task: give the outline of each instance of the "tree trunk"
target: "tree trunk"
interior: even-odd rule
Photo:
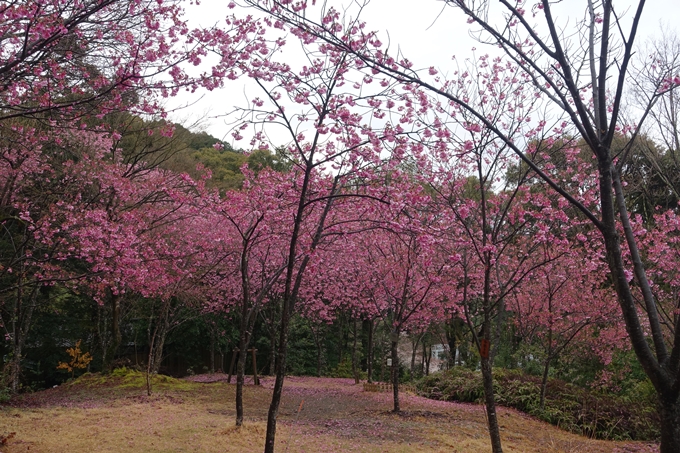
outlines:
[[[544,408],[545,398],[546,393],[549,369],[552,357],[548,356],[545,361],[544,366],[543,374],[541,383],[540,396],[540,400],[539,405],[541,412]]]
[[[37,288],[33,289],[30,296],[30,301],[25,305],[23,300],[24,296],[21,283],[19,284],[13,313],[12,326],[12,356],[9,363],[10,371],[10,388],[13,393],[17,393],[20,387],[21,367],[21,361],[26,338],[31,325],[32,316],[37,302]]]
[[[391,358],[392,360],[391,375],[393,387],[393,400],[394,404],[393,411],[395,413],[400,413],[399,390],[399,367],[398,348],[399,332],[398,330],[394,330],[391,335],[390,342],[391,340]]]
[[[152,366],[151,370],[152,374],[159,374],[161,365],[163,359],[164,343],[167,336],[167,328],[160,327],[155,342],[153,353],[153,357]]]
[[[153,362],[153,358],[154,344],[156,337],[156,332],[158,327],[157,325],[150,342],[149,349],[149,354],[147,360],[146,378],[147,396],[151,396],[152,391],[151,378],[151,373]]]
[[[269,358],[269,375],[274,376],[276,373],[276,330],[272,326],[270,341],[270,346],[271,350]]]
[[[367,379],[368,383],[373,383],[372,375],[373,377],[373,367],[374,345],[374,321],[372,318],[369,322],[368,348],[367,361]]]
[[[13,393],[18,393],[20,386],[21,364],[22,345],[22,341],[16,342],[20,339],[15,339],[12,349],[12,355],[11,359],[9,363],[10,373],[10,388]]]
[[[311,328],[316,349],[316,373],[318,377],[321,377],[323,366],[323,336],[321,332],[322,327],[319,326],[317,331],[313,327]]]
[[[287,345],[290,320],[303,278],[305,269],[309,261],[309,254],[302,259],[296,272],[295,267],[301,221],[305,208],[307,193],[311,175],[312,167],[308,166],[305,171],[305,176],[300,192],[300,197],[289,248],[286,277],[283,295],[278,353],[276,369],[276,377],[270,406],[268,414],[264,453],[274,453],[276,429],[276,424],[286,370]],[[326,219],[332,205],[333,197],[331,195],[328,200],[319,220],[310,249],[314,251],[321,239]],[[335,196],[337,188],[339,176],[335,176],[330,194]],[[308,162],[313,161],[311,153]]]
[[[505,301],[506,300],[502,299],[496,303],[498,307],[497,309],[496,320],[492,343],[493,345],[490,352],[490,360],[492,364],[498,352],[499,345],[501,344],[501,339],[502,333],[506,325],[505,322],[506,315],[505,306]],[[499,268],[496,268],[497,273]]]
[[[247,354],[248,340],[244,331],[240,336],[239,343],[239,353],[237,362],[236,377],[236,426],[242,426],[244,417],[243,400],[243,392],[245,368]]]
[[[9,365],[9,370],[10,374],[9,378],[11,393],[17,393],[19,388],[20,380],[21,359],[22,347],[21,349],[22,341],[21,329],[22,307],[23,307],[22,300],[23,297],[21,280],[20,278],[17,288],[16,296],[12,313],[12,356]]]
[[[288,303],[284,300],[281,319],[279,342],[276,366],[276,378],[269,410],[268,415],[264,453],[274,453],[274,446],[276,431],[276,422],[281,399],[285,374],[287,351],[288,329],[291,313],[290,315],[291,308]]]
[[[110,289],[108,290],[110,302],[111,317],[109,326],[110,330],[108,334],[108,344],[102,337],[103,343],[103,363],[102,368],[107,371],[110,371],[113,361],[122,341],[122,335],[120,329],[120,317],[121,311],[120,296],[115,294],[114,295]]]
[[[449,369],[454,366],[459,365],[460,356],[456,357],[456,351],[458,351],[463,336],[461,332],[465,327],[465,321],[461,318],[453,314],[446,327],[446,337],[449,353],[449,359],[447,365]]]
[[[357,320],[355,317],[353,325],[353,334],[352,359],[352,370],[355,381],[355,385],[360,383],[359,369],[357,355]]]
[[[658,310],[645,271],[626,209],[621,182],[607,150],[604,155],[598,158],[602,215],[604,227],[602,234],[604,238],[608,264],[612,276],[629,337],[638,360],[654,386],[660,402],[661,432],[661,453],[680,453],[680,378],[677,367],[680,350],[680,332],[676,323],[673,349],[669,357],[658,316]],[[646,316],[652,335],[646,336],[638,315],[636,302],[626,276],[622,250],[617,226],[614,202],[611,191],[614,188],[619,219],[623,227],[625,240],[630,254],[637,283],[640,287],[647,312]],[[648,339],[651,337],[655,352],[651,351]],[[669,361],[673,364],[669,370],[667,366]]]
[[[251,306],[249,310],[244,306],[240,323],[239,346],[239,352],[236,373],[236,426],[242,426],[244,417],[243,400],[243,390],[245,374],[245,368],[247,357],[247,349],[251,339],[254,324],[256,317],[256,308]],[[252,375],[255,383],[255,374]]]
[[[338,355],[339,359],[338,363],[342,365],[344,361],[344,357],[347,341],[345,333],[345,323],[344,316],[340,316],[340,332],[339,351]]]
[[[215,350],[216,336],[214,331],[211,327],[210,332],[211,341],[210,348],[210,371],[211,373],[215,373]]]
[[[496,411],[496,407],[493,386],[492,368],[489,358],[481,358],[481,367],[483,378],[483,383],[485,395],[485,404],[487,415],[492,448],[492,453],[502,453],[501,441]]]
[[[96,327],[97,337],[102,356],[102,369],[106,370],[109,360],[107,352],[108,352],[108,330],[106,326],[106,320],[107,316],[104,312],[104,307],[97,303],[95,303],[97,312]],[[148,333],[147,337],[150,338],[150,333]],[[148,328],[150,329],[150,325]]]
[[[680,453],[680,399],[677,391],[671,391],[669,395],[660,396],[661,433],[661,442],[660,453]]]
[[[544,365],[544,369],[541,383],[540,398],[539,405],[541,412],[544,408],[545,397],[550,363],[553,358],[553,349],[552,345],[553,339],[553,334],[552,323],[550,324],[548,335],[546,357]],[[549,306],[552,312],[552,296],[549,299]]]
[[[170,329],[170,300],[163,302],[160,317],[155,334],[154,344],[151,353],[153,358],[152,362],[151,371],[152,374],[159,374],[161,363],[163,358],[164,344]]]
[[[430,371],[431,353],[431,346],[428,351],[428,349],[424,343],[423,346],[423,352],[425,360],[425,369],[424,371],[426,376],[429,376]]]
[[[410,372],[411,378],[412,380],[415,372],[415,366],[417,353],[417,349],[424,334],[421,334],[415,338],[415,341],[412,340],[412,353],[411,357]],[[425,344],[423,341],[423,345]]]
[[[323,365],[323,350],[319,341],[317,344],[317,366],[316,373],[318,377],[321,377],[322,373]]]

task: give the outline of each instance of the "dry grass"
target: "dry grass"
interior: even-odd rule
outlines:
[[[245,393],[246,424],[240,429],[234,427],[234,385],[222,382],[200,383],[168,379],[156,382],[154,395],[146,398],[141,379],[133,374],[107,379],[97,376],[88,376],[72,384],[26,396],[12,402],[12,406],[0,407],[0,439],[12,432],[17,434],[0,447],[1,453],[32,452],[42,453],[53,452],[251,452],[262,451],[272,380],[265,380],[262,387],[247,386]],[[483,409],[479,406],[438,402],[404,394],[401,415],[392,414],[390,395],[364,392],[350,381],[338,379],[288,378],[277,430],[277,452],[363,452],[367,453],[486,452],[490,450]],[[591,452],[598,453],[646,451],[644,444],[595,441],[564,432],[514,411],[500,408],[499,412],[505,452]]]

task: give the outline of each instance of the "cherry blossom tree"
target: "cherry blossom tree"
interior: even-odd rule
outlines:
[[[510,186],[498,193],[494,193],[490,184],[493,179],[493,166],[481,167],[478,178],[470,177],[452,181],[438,190],[445,208],[449,210],[446,219],[448,244],[443,247],[458,265],[449,278],[458,283],[457,291],[453,292],[451,310],[464,318],[480,357],[490,435],[494,451],[501,450],[500,433],[496,413],[493,385],[492,366],[495,352],[491,345],[498,345],[509,295],[523,284],[532,272],[546,264],[552,257],[535,257],[540,245],[546,241],[555,239],[539,226],[532,231],[534,215],[539,221],[561,213],[551,208],[550,204],[535,207],[527,189],[521,184],[515,187]],[[477,155],[482,159],[492,146]]]
[[[255,131],[251,144],[256,149],[268,148],[267,135],[270,127],[281,126],[291,141],[285,146],[292,161],[292,170],[286,174],[288,183],[286,199],[295,200],[292,207],[293,216],[287,220],[285,269],[277,291],[281,299],[281,314],[276,364],[276,379],[268,417],[265,451],[273,452],[277,418],[285,374],[289,324],[305,280],[310,260],[314,252],[324,240],[329,218],[337,199],[357,196],[343,190],[356,178],[365,177],[370,167],[379,163],[379,133],[361,123],[362,117],[355,109],[363,114],[372,110],[372,96],[356,98],[351,90],[358,91],[361,85],[352,88],[349,92],[343,91],[349,63],[343,53],[320,53],[310,53],[307,64],[296,71],[270,54],[252,62],[247,74],[262,88],[263,97],[252,99],[252,107],[236,111],[235,127],[232,136],[236,139],[242,138],[241,131],[252,126]]]
[[[507,59],[514,62],[527,81],[526,85],[546,107],[547,116],[554,120],[540,127],[542,134],[560,136],[565,132],[581,137],[597,162],[598,205],[593,207],[582,204],[578,190],[572,190],[546,172],[546,168],[500,127],[467,99],[449,91],[441,79],[436,80],[436,71],[417,71],[407,59],[384,48],[377,35],[358,20],[343,23],[338,10],[324,3],[318,21],[303,12],[307,5],[290,2],[254,1],[245,2],[283,22],[295,27],[311,41],[318,39],[334,49],[350,53],[359,66],[366,68],[367,73],[378,74],[420,87],[440,99],[458,105],[496,135],[548,186],[590,221],[602,236],[610,273],[633,350],[659,396],[662,425],[661,452],[680,452],[680,329],[675,325],[666,333],[633,230],[624,197],[621,169],[627,162],[631,148],[649,109],[648,103],[636,121],[624,124],[621,115],[624,97],[629,86],[632,57],[645,2],[635,2],[629,10],[630,20],[623,20],[620,2],[610,1],[599,3],[589,0],[582,3],[583,18],[558,17],[555,5],[547,0],[531,4],[524,1],[500,2],[450,0],[445,5],[463,12],[480,41],[500,49]],[[663,75],[648,94],[652,101],[677,85],[676,75]],[[629,275],[634,275],[633,284],[641,289],[645,309],[642,317],[638,311]],[[618,132],[630,139],[621,147],[614,145],[614,137]],[[624,257],[629,252],[631,265],[627,266]],[[553,132],[556,123],[559,131]]]
[[[509,298],[509,307],[514,314],[514,320],[518,334],[526,341],[539,340],[543,348],[543,370],[540,397],[540,408],[544,405],[548,375],[550,367],[568,347],[577,342],[582,345],[590,345],[600,353],[604,353],[608,347],[622,347],[618,344],[608,346],[604,340],[605,334],[598,335],[608,329],[615,329],[622,324],[615,306],[611,302],[615,295],[605,280],[606,275],[599,267],[606,265],[603,261],[584,259],[584,244],[567,244],[568,249],[560,251],[550,244],[544,244],[541,259],[547,262],[527,276],[526,283],[517,288]]]
[[[164,116],[161,101],[183,89],[214,88],[222,82],[221,74],[239,75],[235,61],[247,60],[251,54],[268,46],[261,38],[256,20],[227,18],[224,26],[207,29],[190,30],[182,17],[182,4],[175,1],[150,1],[90,0],[75,2],[56,0],[41,0],[29,2],[10,2],[0,10],[0,133],[2,137],[0,173],[3,244],[2,269],[9,282],[3,304],[11,313],[11,332],[6,335],[13,345],[12,387],[16,389],[23,340],[29,328],[39,288],[54,282],[55,260],[63,263],[74,256],[50,242],[55,231],[45,217],[62,209],[58,204],[59,188],[51,186],[79,165],[78,147],[88,147],[97,139],[98,158],[115,156],[115,143],[120,137],[107,122],[107,115],[122,110]],[[138,231],[123,222],[137,222],[140,213],[122,212],[117,228],[109,222],[99,230],[119,245],[131,240]],[[220,47],[223,56],[205,72],[189,75],[184,68],[199,63],[208,50]],[[113,167],[109,167],[97,178],[78,187],[62,181],[73,192],[66,194],[92,201],[84,190],[98,191],[97,183],[105,180]],[[114,316],[113,331],[117,330],[115,317],[118,312],[118,293],[109,291]],[[91,226],[104,211],[86,210],[91,217],[83,219]],[[138,162],[128,162],[128,176],[142,169]],[[92,275],[103,275],[107,270],[103,264]],[[75,198],[62,206],[80,206]],[[111,189],[122,180],[113,178],[118,182],[106,182]],[[85,130],[93,131],[90,137],[77,132]],[[162,132],[170,135],[173,129],[169,126]],[[36,250],[36,234],[42,242]],[[103,276],[99,286],[106,286]]]
[[[390,174],[389,204],[380,205],[371,219],[372,227],[352,238],[357,244],[347,250],[357,250],[351,256],[357,277],[355,281],[359,283],[356,289],[359,297],[354,298],[355,309],[374,314],[370,319],[380,315],[389,327],[390,333],[391,378],[393,389],[393,412],[400,412],[399,387],[399,373],[400,367],[398,349],[401,334],[408,329],[426,326],[443,317],[444,284],[441,278],[452,264],[438,253],[437,242],[429,230],[438,219],[428,210],[430,198],[421,188],[410,181],[397,182],[402,178],[395,172]]]
[[[13,118],[57,119],[46,114],[58,114],[60,121],[82,119],[122,109],[133,109],[148,113],[158,113],[162,110],[157,99],[173,95],[183,88],[195,90],[202,85],[210,89],[220,84],[224,74],[237,75],[238,67],[235,63],[266,47],[266,43],[257,38],[258,23],[251,18],[241,19],[227,18],[223,26],[207,29],[190,29],[183,17],[182,3],[173,0],[153,1],[89,0],[78,2],[68,2],[61,0],[40,0],[33,2],[9,3],[0,14],[2,53],[0,57],[0,110],[0,122]],[[194,77],[185,71],[186,65],[198,65],[210,49],[219,48],[225,57],[208,70]]]
[[[296,193],[290,190],[290,175],[265,170],[256,175],[244,167],[245,179],[243,191],[230,191],[214,206],[213,225],[219,225],[219,232],[215,239],[218,244],[215,251],[221,256],[216,259],[216,264],[207,277],[217,291],[213,291],[220,304],[219,310],[234,310],[239,312],[239,351],[236,374],[236,425],[241,426],[243,422],[243,391],[246,355],[257,315],[268,300],[273,289],[286,267],[285,241],[289,232],[287,228],[288,221],[292,216]]]
[[[96,300],[111,305],[111,343],[103,351],[110,359],[120,340],[119,326],[122,296],[127,292],[147,297],[170,298],[189,271],[186,266],[195,249],[188,241],[192,236],[181,231],[187,220],[195,214],[188,209],[187,200],[193,197],[195,183],[187,178],[164,171],[152,170],[129,177],[128,166],[102,159],[110,144],[97,133],[80,133],[76,140],[83,146],[88,135],[99,141],[88,145],[94,150],[90,153],[81,153],[79,162],[66,162],[64,172],[58,181],[61,189],[65,191],[36,224],[34,235],[41,245],[54,249],[53,266],[44,268],[41,276],[73,280],[76,285],[86,287]],[[74,270],[64,265],[74,260],[81,263]],[[71,150],[76,146],[72,143],[67,145]],[[182,239],[185,247],[177,247]]]

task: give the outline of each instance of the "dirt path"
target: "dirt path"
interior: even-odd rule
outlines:
[[[339,379],[300,377],[286,377],[280,415],[280,422],[302,436],[320,436],[331,435],[339,438],[352,439],[360,438],[365,442],[379,445],[389,440],[403,445],[417,445],[437,451],[446,446],[442,451],[469,451],[481,447],[483,451],[488,451],[488,435],[484,407],[480,405],[435,401],[406,392],[402,392],[400,400],[402,411],[399,415],[392,413],[393,402],[391,393],[364,392],[362,385],[355,385],[353,379]],[[641,443],[620,443],[597,441],[565,432],[513,409],[499,408],[499,416],[505,450],[524,452],[585,452],[602,453],[617,452],[626,453],[655,451],[654,447]],[[273,378],[264,378],[261,383],[264,388],[273,389]],[[221,379],[218,374],[214,379]]]
[[[227,384],[225,375],[198,375],[187,381],[170,380],[156,383],[152,397],[146,397],[143,387],[132,380],[111,381],[95,376],[53,389],[17,398],[10,406],[0,407],[0,436],[16,433],[0,451],[4,453],[31,452],[140,452],[260,452],[262,447],[273,378],[263,378],[261,387],[247,385],[245,391],[246,425],[238,430],[234,428],[234,384]],[[401,400],[402,414],[392,414],[391,393],[363,392],[363,386],[346,379],[287,377],[277,431],[277,453],[314,452],[412,453],[425,452],[489,452],[489,444],[483,407],[478,405],[439,402],[404,393]],[[565,432],[512,410],[500,408],[499,415],[505,452],[556,452],[631,453],[654,452],[644,444],[595,441]]]

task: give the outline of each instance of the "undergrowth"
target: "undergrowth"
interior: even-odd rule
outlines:
[[[594,438],[613,440],[641,440],[654,441],[660,438],[660,421],[651,384],[643,381],[634,389],[625,395],[604,394],[588,390],[557,380],[548,380],[544,409],[540,409],[540,378],[514,370],[494,369],[494,391],[497,404],[517,409],[568,431]],[[426,376],[416,384],[421,395],[434,399],[460,402],[483,403],[484,397],[481,373],[457,367],[451,370]]]
[[[146,388],[146,373],[129,368],[122,367],[115,369],[108,374],[96,373],[86,373],[78,378],[70,382],[69,385],[84,385],[90,387],[99,386],[114,385],[121,388]],[[151,380],[152,386],[156,388],[178,390],[191,390],[195,388],[196,384],[189,381],[174,378],[169,376],[157,374],[151,374]]]

